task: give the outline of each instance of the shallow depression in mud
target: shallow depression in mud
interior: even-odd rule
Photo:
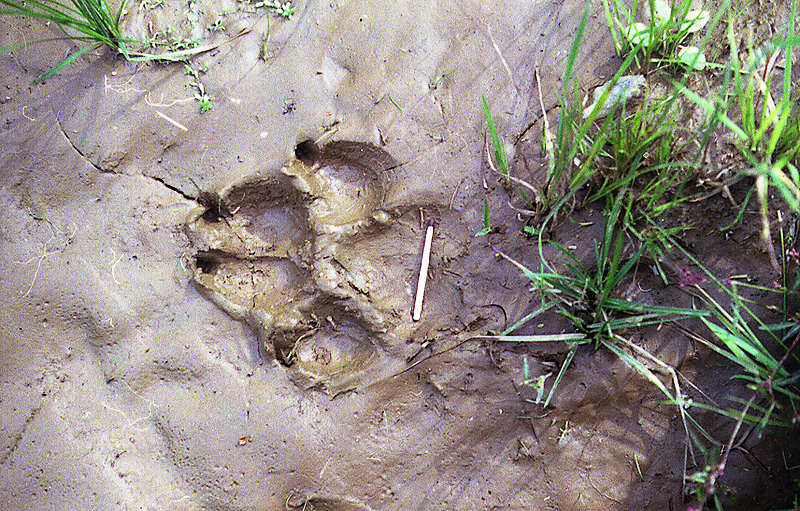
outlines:
[[[188,217],[185,229],[194,246],[200,249],[217,251],[243,258],[264,257],[286,257],[294,259],[306,257],[311,247],[313,233],[307,219],[306,207],[301,194],[291,185],[286,177],[280,174],[251,178],[241,183],[235,184],[219,193],[204,193],[200,205]]]
[[[312,141],[308,140],[298,144],[295,150],[297,159],[284,166],[283,172],[294,179],[296,186],[311,196],[310,211],[311,221],[318,230],[329,231],[344,226],[366,221],[373,215],[379,213],[383,203],[389,178],[388,173],[398,164],[387,151],[370,144],[350,141],[333,141],[320,148]]]
[[[310,385],[318,385],[329,391],[341,390],[363,378],[364,372],[372,367],[382,356],[380,333],[375,331],[348,306],[337,299],[323,295],[316,300],[307,316],[313,319],[313,325],[311,329],[299,336],[293,349],[294,357],[289,361],[297,372],[305,378],[298,379]]]

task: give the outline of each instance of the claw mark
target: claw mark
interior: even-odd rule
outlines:
[[[0,455],[0,464],[4,464],[17,448],[24,437],[28,428],[42,408],[41,404],[38,406],[32,409],[21,428],[12,441],[10,445],[4,447],[4,451]]]

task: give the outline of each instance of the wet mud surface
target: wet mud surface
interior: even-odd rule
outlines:
[[[608,351],[580,348],[549,409],[536,405],[536,391],[521,381],[526,360],[533,377],[557,371],[567,354],[564,343],[521,344],[486,340],[485,333],[502,331],[542,304],[516,267],[496,257],[493,246],[533,268],[539,253],[512,206],[518,199],[489,167],[481,95],[486,95],[501,133],[514,146],[513,173],[535,181],[543,169],[538,137],[544,115],[553,115],[567,55],[584,3],[439,4],[303,3],[289,21],[223,3],[199,2],[202,20],[224,19],[224,32],[203,32],[220,46],[196,59],[209,67],[202,80],[215,99],[213,110],[200,114],[180,65],[128,64],[107,54],[90,55],[40,86],[28,86],[65,48],[31,47],[0,55],[3,91],[0,145],[2,290],[0,500],[10,509],[292,510],[685,509],[682,478],[704,461],[687,453],[687,438],[677,412],[656,388]],[[721,277],[744,276],[765,286],[777,278],[759,244],[756,217],[725,235],[718,230],[731,214],[728,200],[717,193],[702,210],[676,210],[668,222],[696,224],[685,238],[701,261]],[[772,438],[752,435],[731,455],[725,483],[738,497],[725,509],[762,509],[789,501],[798,454]],[[747,395],[732,369],[705,352],[677,329],[666,326],[632,330],[630,336],[723,404]],[[582,91],[603,84],[615,71],[612,42],[597,4],[577,63]],[[619,288],[620,297],[652,305],[692,306],[676,272],[688,262],[676,261],[667,286],[644,268]],[[600,207],[590,204],[558,224],[551,235],[589,265],[603,221]],[[125,22],[136,34],[164,28],[185,7],[132,9]],[[432,219],[435,232],[422,318],[413,322],[412,313],[426,227]],[[516,333],[563,333],[569,325],[551,313],[525,325]],[[0,41],[6,47],[22,33],[46,33],[48,28],[23,20],[3,20],[10,28]],[[697,418],[718,438],[726,438],[732,423],[710,413]],[[481,238],[484,198],[489,202],[494,230]],[[535,69],[541,79],[544,109],[539,105]],[[747,190],[743,183],[731,191],[740,202]]]

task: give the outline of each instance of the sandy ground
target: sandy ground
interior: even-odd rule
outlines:
[[[516,200],[487,165],[485,124],[480,99],[485,94],[499,128],[516,152],[513,171],[536,180],[536,143],[543,115],[556,107],[561,74],[584,4],[568,0],[504,3],[418,2],[303,2],[289,21],[231,2],[201,2],[185,17],[185,5],[131,6],[125,26],[139,38],[184,17],[178,28],[220,45],[194,60],[214,108],[201,114],[182,64],[148,65],[92,54],[39,86],[29,82],[62,57],[67,45],[32,46],[0,56],[0,181],[0,258],[3,264],[0,347],[0,499],[5,510],[124,509],[172,510],[683,509],[682,480],[687,465],[686,438],[676,414],[650,385],[605,351],[580,350],[548,414],[532,404],[533,390],[521,386],[523,357],[529,357],[535,374],[546,374],[563,360],[563,345],[531,347],[469,339],[501,330],[537,307],[538,300],[516,268],[496,259],[487,240],[524,263],[536,264],[535,252],[509,202]],[[779,451],[751,438],[747,451],[733,453],[728,484],[738,492],[740,509],[761,509],[791,492]],[[614,71],[613,45],[598,4],[591,16],[577,66],[583,91],[603,83]],[[711,373],[725,395],[730,372],[708,365],[676,331],[640,332],[641,343],[690,375]],[[719,241],[700,232],[695,243],[718,247],[712,262],[719,271],[769,273],[756,239],[746,233]],[[425,227],[435,221],[431,269],[421,321],[411,318]],[[49,33],[47,26],[5,18],[0,46]],[[589,255],[596,229],[568,224],[555,235]],[[560,333],[566,324],[554,316],[525,327],[531,332]],[[496,233],[480,238],[484,197],[490,201]],[[669,287],[647,295],[655,304],[687,300]],[[536,69],[541,80],[544,110],[536,92]],[[584,218],[599,219],[600,209],[586,208]],[[223,30],[207,31],[219,19]]]

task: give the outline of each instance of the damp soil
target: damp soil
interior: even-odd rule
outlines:
[[[536,389],[522,383],[524,364],[533,378],[557,371],[567,356],[563,342],[528,344],[487,340],[542,304],[518,268],[496,256],[495,248],[531,268],[539,264],[536,240],[525,235],[518,194],[492,171],[480,96],[485,95],[512,154],[512,173],[536,183],[544,167],[539,138],[544,116],[556,117],[562,70],[585,4],[581,2],[441,3],[304,2],[288,21],[249,4],[201,0],[189,11],[180,2],[129,4],[124,26],[140,39],[174,25],[182,38],[200,36],[218,46],[193,60],[215,107],[201,113],[182,65],[129,63],[103,52],[92,52],[41,85],[28,84],[65,55],[66,43],[27,47],[0,55],[0,172],[2,284],[0,498],[6,509],[308,510],[687,509],[684,478],[706,463],[691,447],[677,411],[652,384],[604,349],[580,348],[546,410],[536,404]],[[697,259],[718,277],[768,287],[779,277],[762,247],[757,207],[746,207],[743,221],[725,232],[752,184],[744,180],[674,209],[663,222],[688,227],[682,238]],[[797,489],[798,444],[780,435],[751,432],[731,454],[724,477],[726,510],[788,508]],[[624,332],[724,407],[749,396],[735,369],[669,324]],[[595,5],[576,65],[582,94],[606,82],[619,66],[599,3]],[[616,290],[619,297],[651,305],[692,306],[678,273],[692,263],[674,254],[666,284],[645,264]],[[590,267],[604,218],[600,204],[585,204],[554,224],[550,236]],[[0,47],[50,34],[53,28],[18,18],[5,18]],[[411,318],[426,229],[432,221],[434,232],[423,312],[418,322]],[[522,334],[571,332],[564,317],[545,313],[516,331]],[[699,410],[695,417],[717,440],[726,441],[734,422]],[[745,295],[765,306],[778,304],[777,296],[752,288]],[[769,16],[776,30],[786,19],[786,5],[775,5]],[[480,237],[486,200],[491,212],[492,232]],[[715,162],[727,156],[720,143]]]

